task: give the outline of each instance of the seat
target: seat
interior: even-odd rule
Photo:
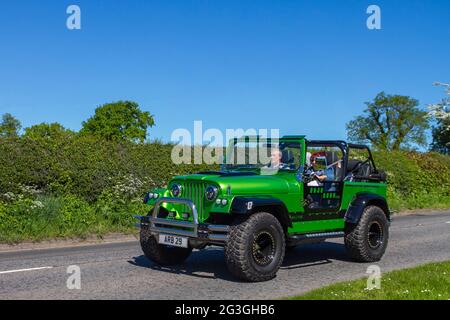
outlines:
[[[339,158],[335,151],[328,151],[326,153],[325,151],[326,162],[327,160],[327,165],[330,165],[334,163],[339,160]]]
[[[347,175],[353,172],[361,163],[361,161],[359,160],[348,160],[347,165],[346,175]]]
[[[292,151],[293,150],[285,149],[281,151],[283,152],[282,153],[281,162],[285,164],[293,164],[294,162],[294,155]]]
[[[334,180],[339,180],[341,179],[342,171],[342,165],[339,169],[339,167],[337,163],[340,159],[337,152],[333,151],[327,151],[325,154],[327,165],[330,166],[333,164],[335,164],[330,168],[333,170]]]
[[[371,167],[370,163],[366,163],[360,167],[358,171],[357,175],[363,177],[369,177],[369,176],[371,173]]]

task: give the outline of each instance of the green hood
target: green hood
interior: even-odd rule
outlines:
[[[294,187],[298,193],[298,185],[295,181],[295,174],[260,175],[252,173],[226,174],[212,172],[211,174],[195,174],[175,177],[172,181],[184,182],[191,181],[201,181],[205,183],[209,183],[220,186],[221,192],[225,193],[229,185],[230,186],[232,195],[255,195],[286,194],[293,191]]]

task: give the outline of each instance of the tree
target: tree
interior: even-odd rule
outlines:
[[[33,139],[43,138],[46,139],[54,139],[59,138],[68,137],[76,133],[65,128],[59,123],[42,123],[40,124],[34,125],[25,129],[24,137],[27,137]]]
[[[96,109],[94,116],[83,122],[83,126],[80,132],[82,134],[90,134],[102,137],[108,140],[126,140],[136,142],[143,142],[147,136],[147,128],[154,126],[154,117],[148,112],[144,112],[139,109],[139,105],[135,102],[129,101],[119,101],[117,102],[104,104]]]
[[[5,113],[2,117],[2,121],[0,124],[0,136],[3,137],[17,137],[21,128],[21,122],[9,113]]]
[[[431,144],[431,150],[446,154],[450,154],[450,84],[438,83],[434,85],[446,87],[446,94],[449,96],[445,98],[440,102],[429,106],[429,111],[428,115],[434,119],[436,123],[432,130],[432,136],[433,140]]]
[[[427,117],[427,112],[423,111],[418,108],[419,102],[409,96],[393,95],[388,95],[382,92],[375,97],[373,101],[365,103],[367,107],[364,111],[364,115],[358,116],[346,124],[348,140],[359,143],[367,143],[376,148],[388,150],[397,150],[403,148],[408,148],[414,145],[422,146],[426,145],[426,138],[425,131],[429,126]]]

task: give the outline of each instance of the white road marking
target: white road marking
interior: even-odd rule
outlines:
[[[19,272],[33,271],[38,270],[49,269],[54,268],[51,266],[48,266],[44,267],[31,268],[23,269],[18,269],[14,270],[0,271],[0,274],[16,273]]]
[[[445,222],[448,224],[450,224],[450,221]]]

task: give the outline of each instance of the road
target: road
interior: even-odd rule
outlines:
[[[212,247],[203,251],[195,251],[183,266],[175,268],[159,268],[144,257],[136,241],[85,246],[10,252],[0,253],[0,299],[196,299],[267,299],[285,297],[301,293],[330,283],[364,277],[369,264],[356,263],[348,260],[341,239],[318,244],[303,245],[288,253],[284,262],[276,278],[265,283],[245,283],[237,281],[230,276],[225,267],[223,249]],[[441,212],[394,217],[391,227],[389,246],[383,259],[378,264],[383,272],[403,268],[434,261],[450,260],[450,212]],[[71,265],[78,265],[81,271],[81,289],[68,289],[66,284],[69,276],[66,269]]]

